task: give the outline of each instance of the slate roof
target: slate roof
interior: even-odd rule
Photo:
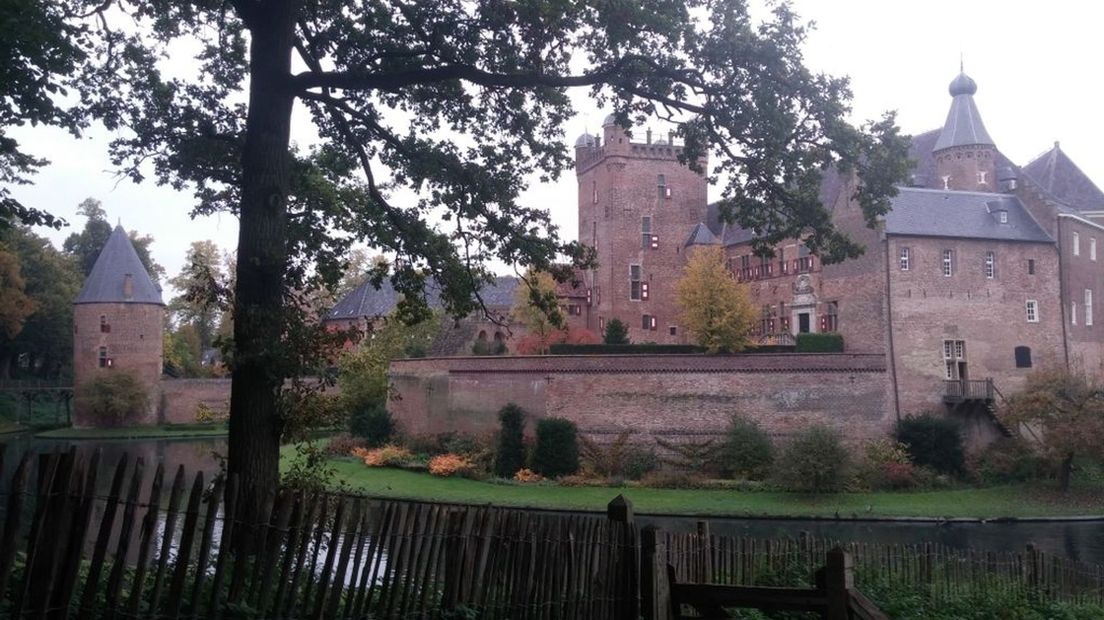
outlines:
[[[695,225],[684,245],[686,247],[697,245],[715,245],[719,244],[718,238],[709,228],[706,224],[702,222]]]
[[[1004,194],[939,190],[902,187],[892,201],[892,209],[885,217],[885,232],[889,234],[937,237],[969,238],[1046,243],[1055,242],[1035,221],[1016,197]],[[1001,224],[995,212],[1002,209],[1008,212],[1008,224]]]
[[[386,316],[394,310],[400,299],[399,293],[393,288],[389,280],[384,279],[379,289],[375,288],[370,281],[366,281],[343,298],[331,309],[326,318],[331,320],[367,318],[371,319]],[[514,291],[518,282],[517,278],[510,276],[499,276],[494,283],[485,285],[481,292],[485,304],[489,307],[512,307]],[[426,292],[427,300],[431,308],[440,308],[439,290],[435,283],[429,282]]]
[[[933,148],[936,151],[956,146],[975,145],[995,145],[985,128],[973,98],[977,86],[965,73],[960,73],[951,84],[952,104],[943,128]]]
[[[127,233],[120,225],[115,227],[101,251],[76,300],[75,304],[100,303],[128,303],[164,305],[160,287],[154,283],[141,261]],[[129,297],[124,294],[124,281],[127,274],[132,275],[132,293]]]
[[[1057,141],[1053,148],[1038,157],[1022,168],[1023,172],[1049,193],[1059,200],[1079,210],[1104,210],[1104,193],[1059,147]]]

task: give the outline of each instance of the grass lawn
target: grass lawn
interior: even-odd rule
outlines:
[[[75,440],[150,439],[174,439],[227,436],[228,430],[225,424],[181,424],[179,425],[153,426],[87,429],[64,428],[44,432],[37,434],[37,438]]]
[[[355,458],[333,458],[329,462],[336,470],[338,479],[354,491],[374,496],[449,502],[560,509],[604,510],[608,502],[621,492],[631,499],[637,512],[724,516],[915,517],[1026,517],[1104,515],[1104,490],[1098,486],[1077,488],[1065,496],[1042,483],[984,488],[915,492],[848,493],[834,495],[812,496],[784,492],[715,490],[683,490],[628,487],[620,488],[572,487],[510,484],[435,477],[425,473],[383,468],[369,468]],[[284,447],[284,463],[294,456],[294,448]]]

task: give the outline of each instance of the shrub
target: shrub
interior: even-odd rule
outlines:
[[[834,332],[827,332],[825,333],[801,333],[796,336],[795,347],[796,352],[801,353],[836,352],[844,352],[844,341],[842,335]]]
[[[1046,462],[1024,439],[1003,437],[996,440],[970,460],[970,471],[984,484],[1001,484],[1025,481],[1041,477],[1046,473]]]
[[[634,480],[640,480],[646,475],[658,469],[659,465],[659,459],[654,449],[635,446],[629,449],[625,455],[623,467],[623,474],[627,479]]]
[[[229,422],[229,410],[228,405],[225,407],[214,408],[202,402],[196,406],[195,421],[201,424],[217,424]]]
[[[535,483],[543,481],[544,477],[528,468],[521,468],[514,474],[513,479],[519,482],[526,483]]]
[[[839,432],[822,426],[810,426],[796,435],[789,443],[776,462],[775,475],[780,485],[787,490],[801,492],[822,493],[840,491],[844,486],[849,465],[848,451],[843,447]]]
[[[394,445],[389,444],[379,448],[371,449],[358,448],[353,450],[352,454],[362,459],[365,465],[373,467],[395,467],[400,466],[408,462],[413,458],[413,454],[407,449]]]
[[[877,490],[910,488],[916,485],[915,470],[905,445],[888,439],[881,439],[866,444],[862,461],[857,464],[857,481],[861,487]]]
[[[377,447],[385,444],[393,437],[395,430],[395,422],[383,403],[376,402],[363,404],[354,409],[349,421],[350,431],[352,435],[363,439],[369,447]]]
[[[90,414],[98,426],[112,427],[135,423],[145,417],[150,402],[146,386],[132,373],[118,369],[108,371],[100,373],[80,387],[78,398],[80,408]]]
[[[603,343],[609,345],[626,345],[630,343],[628,336],[628,328],[620,319],[614,318],[606,322],[606,327],[603,336]]]
[[[894,434],[895,439],[904,444],[914,465],[924,467],[930,467],[940,473],[949,474],[958,474],[963,471],[965,460],[965,453],[960,426],[955,420],[938,414],[927,414],[919,416],[910,416],[897,422]]]
[[[730,420],[725,442],[719,454],[721,470],[726,477],[737,477],[755,480],[761,480],[767,476],[774,459],[774,447],[770,436],[754,421],[735,414]]]
[[[495,452],[494,471],[495,475],[504,478],[508,478],[524,467],[526,458],[524,439],[525,413],[517,404],[509,403],[499,411],[500,430],[498,434]]]
[[[466,477],[473,477],[476,473],[476,469],[473,463],[467,457],[457,454],[449,453],[435,456],[430,459],[428,466],[429,473],[436,476],[445,477],[457,476]]]
[[[363,449],[367,447],[364,440],[360,438],[355,438],[348,434],[340,434],[332,437],[326,445],[324,451],[327,456],[347,456],[352,455],[354,449]]]
[[[577,439],[577,427],[573,422],[560,418],[547,418],[539,421],[536,427],[536,441],[532,456],[531,469],[549,478],[577,473],[579,466],[579,451]]]

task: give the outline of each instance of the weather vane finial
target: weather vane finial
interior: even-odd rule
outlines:
[[[962,51],[960,51],[960,72],[964,72],[964,56]]]

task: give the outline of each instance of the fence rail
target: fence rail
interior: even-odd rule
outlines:
[[[944,401],[950,403],[958,403],[971,400],[992,401],[995,397],[995,391],[992,379],[969,380],[963,379],[959,380],[948,380],[944,382]]]
[[[704,521],[694,533],[642,530],[634,524],[631,503],[618,497],[606,517],[386,500],[284,489],[264,502],[255,521],[245,522],[235,479],[213,478],[123,457],[116,463],[101,463],[98,452],[83,460],[72,450],[63,454],[25,456],[17,463],[0,462],[0,476],[9,481],[0,500],[0,616],[16,618],[439,618],[448,610],[468,609],[481,618],[658,618],[670,599],[672,584],[759,587],[817,588],[816,572],[834,546],[841,545],[855,568],[855,585],[921,586],[938,599],[974,593],[1029,592],[1048,599],[1104,603],[1104,569],[1037,553],[983,553],[951,550],[937,545],[867,545],[801,537],[785,541],[713,536]],[[856,589],[847,590],[852,616],[878,618],[876,608]],[[648,578],[665,574],[670,565],[672,580]]]

